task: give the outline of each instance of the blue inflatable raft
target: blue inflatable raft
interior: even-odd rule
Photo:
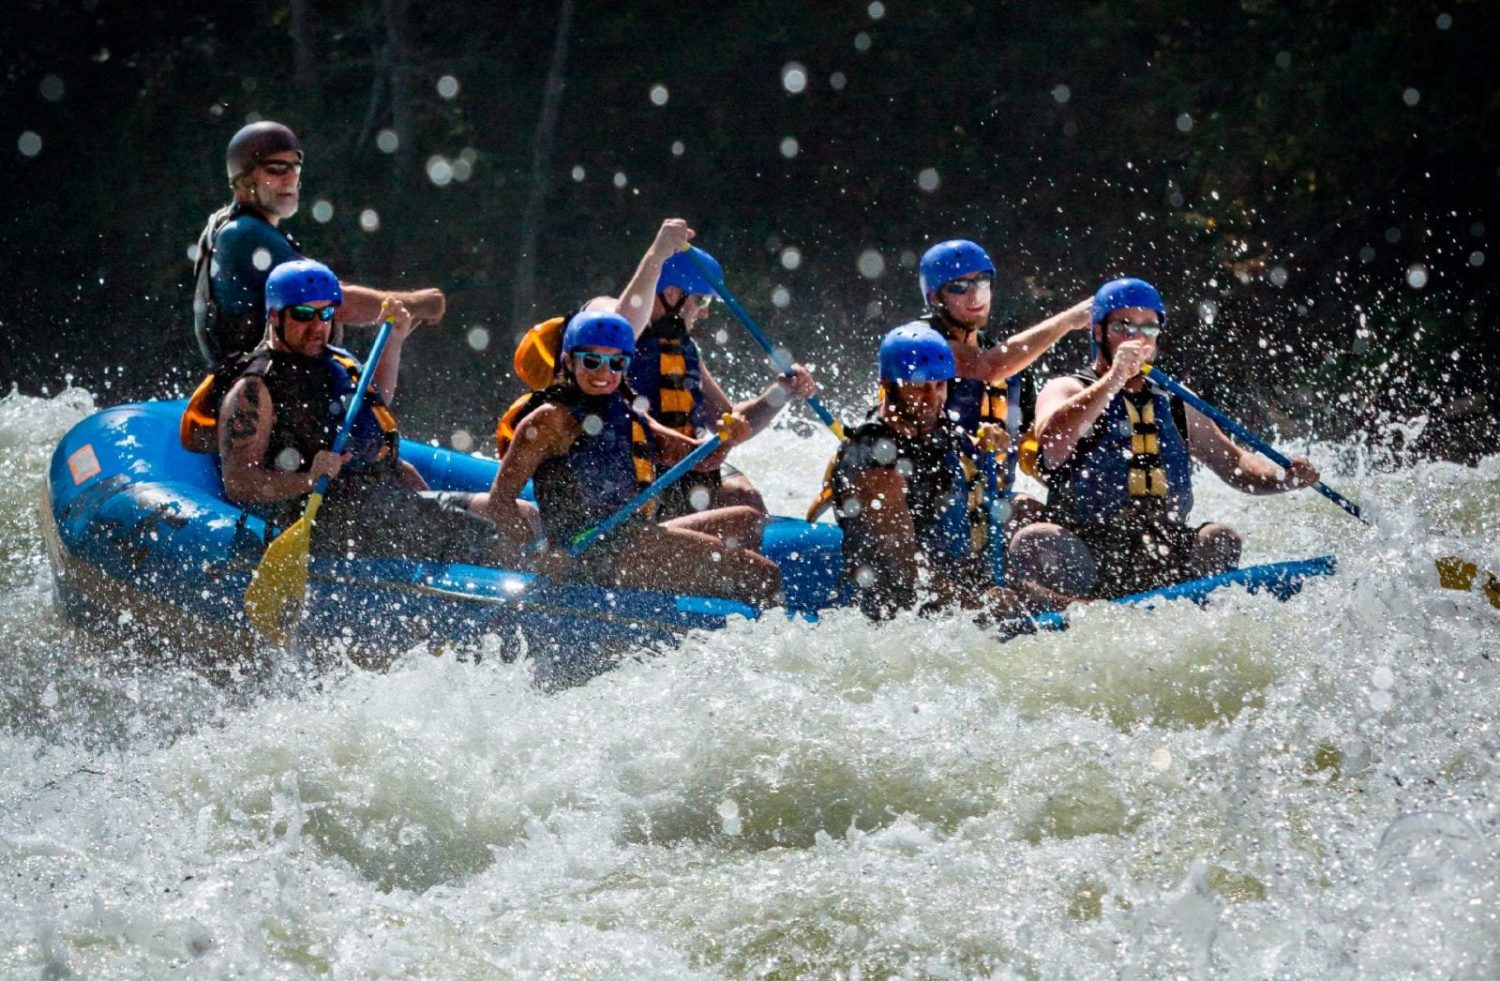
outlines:
[[[76,425],[55,449],[44,490],[43,521],[59,605],[68,621],[96,633],[146,639],[152,652],[168,651],[207,667],[241,664],[266,648],[243,615],[243,594],[266,545],[264,523],[226,500],[212,457],[183,450],[177,434],[184,401],[129,404],[101,411]],[[689,630],[720,628],[733,616],[755,618],[757,609],[720,599],[554,582],[522,571],[412,561],[341,559],[314,555],[309,566],[309,591],[298,645],[377,664],[421,642],[444,647],[496,634],[507,656],[530,656],[541,684],[574,684],[606,669],[623,653],[657,650]],[[763,549],[782,569],[788,610],[810,617],[838,600],[841,534],[835,525],[775,517],[766,528]],[[401,451],[435,490],[487,490],[497,463],[405,439]],[[1225,585],[1268,586],[1284,597],[1298,590],[1304,577],[1331,572],[1330,558],[1250,568],[1170,588],[1160,596],[1198,599]]]

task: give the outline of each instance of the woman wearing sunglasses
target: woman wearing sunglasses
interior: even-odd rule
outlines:
[[[226,497],[280,529],[301,517],[304,499],[322,474],[331,480],[313,532],[312,550],[370,557],[514,564],[520,550],[505,549],[492,524],[420,496],[425,486],[419,473],[399,458],[399,429],[388,408],[395,394],[403,344],[417,323],[399,300],[388,303],[392,331],[343,454],[330,451],[343,420],[345,408],[366,370],[350,353],[329,346],[329,336],[345,292],[333,272],[319,262],[301,259],[277,266],[266,279],[266,338],[253,351],[229,360],[191,399],[184,422],[185,443],[191,429],[212,423]]]
[[[1073,595],[1112,597],[1135,593],[1236,567],[1243,539],[1235,530],[1218,522],[1189,526],[1185,521],[1193,506],[1192,463],[1200,460],[1231,486],[1247,493],[1277,493],[1316,483],[1319,472],[1303,457],[1294,457],[1290,472],[1236,445],[1212,422],[1179,400],[1152,389],[1140,370],[1156,358],[1158,340],[1168,320],[1159,291],[1141,279],[1123,278],[1102,285],[1092,303],[1093,363],[1086,369],[1049,381],[1038,396],[1036,424],[1041,472],[1049,488],[1049,522],[1033,524],[1015,534],[1010,555],[1016,575]]]
[[[662,471],[698,447],[701,442],[658,424],[633,405],[637,398],[623,381],[635,351],[634,329],[624,317],[609,312],[585,311],[572,316],[562,336],[560,380],[540,394],[537,405],[520,420],[487,497],[487,514],[513,542],[530,544],[533,528],[516,499],[526,482],[531,480],[549,546],[557,550],[622,507]],[[538,564],[545,574],[609,585],[724,597],[763,607],[777,604],[781,584],[779,568],[757,552],[764,516],[745,506],[712,509],[657,524],[650,503],[572,562],[555,550]],[[741,415],[728,416],[729,439],[699,466],[705,470],[718,467],[730,446],[749,437],[750,426]]]

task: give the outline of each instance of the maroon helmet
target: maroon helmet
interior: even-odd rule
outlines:
[[[260,121],[242,127],[230,140],[226,152],[226,171],[231,182],[254,170],[264,158],[275,153],[291,151],[296,152],[299,164],[304,154],[297,137],[287,126],[271,121]]]

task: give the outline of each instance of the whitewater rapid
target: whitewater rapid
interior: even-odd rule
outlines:
[[[10,394],[0,410],[0,976],[43,976],[802,977],[1500,976],[1500,613],[1479,594],[1439,589],[1432,559],[1455,553],[1500,572],[1500,456],[1471,469],[1438,463],[1390,470],[1353,445],[1302,446],[1375,522],[1367,529],[1313,493],[1251,499],[1200,473],[1196,518],[1225,520],[1246,534],[1248,563],[1336,553],[1341,568],[1283,605],[1267,597],[1225,596],[1206,609],[1171,603],[1151,613],[1093,606],[1068,631],[1005,642],[960,617],[873,623],[839,610],[814,625],[773,616],[686,638],[673,653],[631,661],[581,687],[547,695],[531,685],[529,664],[404,652],[388,674],[345,672],[218,688],[186,670],[145,668],[67,628],[54,608],[37,498],[53,444],[94,406],[89,393],[71,389],[49,400]],[[775,428],[731,457],[763,489],[773,512],[802,513],[834,445],[826,432]]]

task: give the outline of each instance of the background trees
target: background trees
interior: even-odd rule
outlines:
[[[1500,19],[1485,3],[1204,2],[879,4],[513,3],[505,6],[377,0],[130,4],[108,0],[19,0],[0,12],[2,183],[12,197],[0,227],[11,297],[0,317],[0,383],[53,390],[70,374],[108,400],[181,391],[198,372],[191,338],[187,252],[208,213],[226,198],[221,151],[231,132],[255,115],[289,122],[309,147],[303,209],[290,226],[311,253],[360,282],[443,285],[450,293],[451,327],[418,340],[409,354],[403,418],[426,435],[446,436],[456,424],[484,433],[515,387],[508,370],[514,336],[534,321],[621,286],[661,216],[689,216],[749,306],[804,359],[818,363],[848,415],[864,399],[880,330],[917,313],[914,259],[932,241],[959,234],[984,242],[1000,264],[999,319],[1021,324],[1089,292],[1105,277],[1128,272],[1157,280],[1172,306],[1170,363],[1247,416],[1334,434],[1427,413],[1424,448],[1461,457],[1493,448],[1500,393],[1489,330],[1496,318],[1497,88],[1487,54],[1500,48]],[[727,322],[720,375],[758,387],[762,369],[752,347]],[[545,93],[565,11],[565,51],[549,153]],[[1053,356],[1059,366],[1082,358],[1082,339]]]

